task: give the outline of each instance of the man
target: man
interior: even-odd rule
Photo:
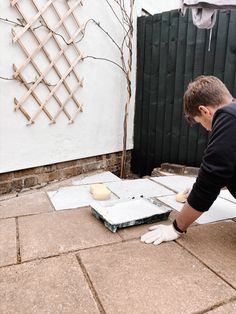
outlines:
[[[223,187],[227,187],[231,194],[236,198],[236,103],[225,85],[217,78],[213,76],[200,76],[190,83],[184,95],[184,110],[186,118],[191,122],[200,123],[206,130],[210,131],[210,136],[208,145],[204,153],[198,176],[185,204],[172,225],[159,225],[151,227],[149,232],[145,234],[141,237],[141,241],[147,243],[152,243],[157,245],[165,241],[169,241],[177,239],[181,234],[185,232],[190,225],[206,211],[208,210],[215,200]],[[235,207],[235,216],[236,214],[236,205]]]

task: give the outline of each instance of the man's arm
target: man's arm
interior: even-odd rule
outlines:
[[[176,222],[179,229],[183,231],[184,231],[197,219],[203,214],[203,212],[197,211],[186,202],[181,211],[176,218]]]

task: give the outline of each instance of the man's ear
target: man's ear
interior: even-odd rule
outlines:
[[[204,115],[211,114],[211,112],[208,107],[204,106],[205,105],[200,105],[198,108],[201,114]]]

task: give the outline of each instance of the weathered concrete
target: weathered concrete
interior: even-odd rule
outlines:
[[[28,194],[26,195],[13,198],[1,202],[0,211],[0,218],[13,217],[15,217],[25,215],[41,213],[53,211],[53,207],[52,207],[48,198],[45,192],[33,192],[35,193]]]
[[[16,224],[15,219],[3,219],[5,220],[0,220],[0,266],[3,266],[13,264],[17,262],[17,258],[16,237]]]
[[[208,314],[235,314],[236,312],[236,301],[231,303],[230,303],[219,307],[213,310],[208,312]]]
[[[236,223],[231,221],[224,221],[224,222],[198,226],[193,228],[190,228],[187,234],[187,236],[182,239],[177,240],[178,242],[200,259],[212,269],[216,272],[228,282],[236,288],[236,274],[235,270],[236,264],[236,256],[235,252],[236,248]]]
[[[158,247],[141,243],[137,241],[133,241],[124,243],[82,251],[78,254],[82,261],[104,307],[106,313],[110,314],[117,313],[131,314],[136,313],[163,314],[176,313],[195,313],[203,310],[221,302],[236,296],[236,291],[233,289],[181,247],[174,243],[163,244]]]
[[[122,240],[118,234],[114,234],[104,227],[102,223],[92,216],[90,208],[80,208],[80,209],[49,213],[19,218],[19,232],[21,253],[22,261],[43,257],[51,256],[66,252],[102,245],[110,243],[118,242]]]
[[[53,313],[63,313],[96,314],[100,313],[81,269],[75,256],[68,256],[46,259],[1,269],[0,270],[0,313],[5,314],[30,314]]]

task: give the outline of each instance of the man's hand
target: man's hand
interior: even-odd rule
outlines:
[[[170,225],[155,225],[149,228],[150,231],[146,233],[141,237],[141,241],[150,244],[148,243],[153,243],[154,245],[158,245],[163,242],[170,241],[177,239],[179,237],[179,233],[175,230],[172,224]]]

